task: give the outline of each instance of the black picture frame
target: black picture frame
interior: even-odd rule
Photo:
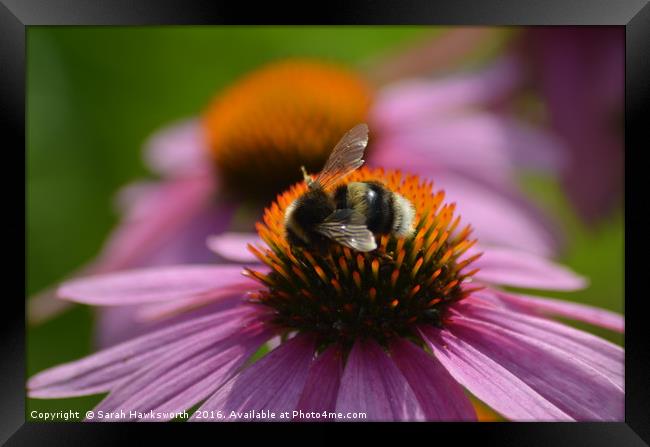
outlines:
[[[25,182],[25,79],[26,69],[25,40],[27,27],[38,25],[189,25],[246,23],[309,24],[538,25],[616,25],[625,27],[626,38],[625,135],[626,150],[625,175],[625,265],[626,376],[625,423],[603,423],[373,424],[372,431],[381,435],[396,431],[406,434],[418,434],[433,442],[447,438],[461,444],[470,437],[489,444],[534,446],[561,445],[579,446],[647,445],[650,435],[650,351],[644,323],[647,316],[642,276],[647,264],[643,201],[641,176],[632,174],[645,168],[639,156],[649,145],[646,98],[650,97],[650,7],[647,0],[585,0],[403,1],[397,2],[372,0],[304,4],[304,9],[282,9],[274,2],[251,5],[199,0],[121,0],[117,1],[59,0],[0,0],[0,83],[5,167],[1,176],[5,202],[3,217],[5,244],[4,294],[2,304],[4,321],[0,328],[0,440],[8,445],[37,445],[112,444],[133,440],[135,436],[159,432],[166,436],[174,432],[186,436],[205,427],[201,424],[135,424],[25,423],[25,280],[25,238],[25,196],[19,193],[19,181]],[[266,428],[327,438],[333,434],[331,425],[294,424],[288,430],[285,424],[255,424]],[[217,432],[204,433],[213,440],[222,439],[222,430],[234,430],[220,425]],[[250,435],[251,430],[234,423],[234,429]],[[352,424],[340,424],[336,427],[349,428]]]

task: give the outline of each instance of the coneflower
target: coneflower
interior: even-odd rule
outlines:
[[[61,287],[60,296],[79,302],[103,306],[140,305],[140,314],[150,318],[186,313],[186,321],[115,346],[82,359],[37,374],[27,382],[30,397],[49,398],[108,393],[95,410],[119,420],[120,416],[137,420],[150,411],[162,415],[200,406],[190,420],[239,420],[246,417],[278,420],[281,413],[296,419],[347,419],[349,413],[362,414],[365,420],[474,420],[476,416],[466,392],[473,394],[503,416],[513,420],[623,420],[623,349],[602,339],[546,318],[555,314],[622,331],[622,317],[609,312],[571,303],[517,295],[503,290],[498,285],[564,290],[580,289],[585,281],[569,271],[530,254],[504,249],[477,249],[469,227],[461,223],[452,204],[444,203],[444,192],[434,190],[431,182],[394,171],[362,168],[350,175],[350,180],[377,180],[410,200],[416,209],[415,234],[410,239],[380,236],[377,251],[361,253],[333,244],[325,255],[289,246],[283,235],[284,210],[307,187],[301,182],[277,197],[256,227],[263,242],[249,249],[261,263],[247,265],[242,277],[232,265],[166,267],[125,272],[73,281]],[[260,346],[271,339],[277,339],[277,347],[256,361],[250,359]],[[193,317],[187,318],[188,310],[197,308]]]

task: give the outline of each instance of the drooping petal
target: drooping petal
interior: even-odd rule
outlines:
[[[216,300],[204,303],[198,308],[183,307],[177,312],[164,312],[170,309],[158,309],[159,306],[170,305],[179,302],[185,303],[185,300],[176,300],[159,303],[124,306],[109,306],[97,308],[95,338],[95,346],[102,349],[122,342],[163,328],[171,325],[236,307],[245,302],[245,295],[240,292],[231,296],[222,296]]]
[[[214,371],[200,380],[193,383],[187,388],[168,401],[153,408],[152,411],[169,412],[177,412],[189,408],[213,393],[216,388],[222,384],[237,370],[242,366],[243,362],[251,356],[267,336],[266,334],[262,334],[255,339],[247,340],[245,345],[233,348],[226,355],[233,358],[220,368]],[[189,378],[193,381],[193,376]],[[211,362],[216,360],[210,359]]]
[[[622,348],[608,341],[590,334],[556,322],[485,303],[472,297],[455,306],[460,317],[456,318],[471,318],[503,328],[544,342],[566,353],[567,357],[574,357],[596,369],[622,390],[624,386],[624,352]],[[475,295],[484,296],[488,294],[479,292]]]
[[[521,81],[521,68],[513,59],[505,58],[495,63],[482,72],[474,73],[463,76],[455,76],[432,81],[420,79],[401,82],[383,89],[379,94],[372,112],[371,121],[377,126],[388,130],[417,125],[424,121],[429,121],[437,116],[454,113],[459,109],[471,106],[486,105],[505,97]]]
[[[579,354],[568,352],[542,340],[523,333],[509,330],[497,325],[479,320],[461,317],[448,324],[449,329],[455,336],[511,373],[564,413],[576,420],[589,421],[622,421],[624,414],[624,393],[622,387],[612,381],[607,373],[587,360],[583,360]]]
[[[75,305],[69,301],[62,300],[57,297],[57,287],[50,287],[28,298],[27,303],[26,317],[29,325],[39,325],[59,315],[72,308]]]
[[[206,206],[201,208],[195,216],[145,257],[143,257],[130,268],[161,266],[166,265],[214,263],[218,260],[215,254],[206,246],[206,240],[209,235],[225,231],[231,224],[232,219],[237,208],[237,204],[222,197],[220,197]]]
[[[135,377],[116,386],[106,398],[96,406],[95,411],[113,412],[121,409],[128,413],[132,412],[145,413],[151,410],[170,412],[186,410],[209,395],[230,378],[271,334],[258,324],[244,329],[225,339],[202,336],[195,339],[191,346],[183,346],[170,350],[150,364]],[[138,414],[129,414],[129,419],[142,419]]]
[[[564,149],[560,143],[549,134],[514,119],[492,113],[476,111],[471,113],[440,118],[425,126],[392,132],[382,137],[373,148],[369,161],[379,166],[397,168],[409,172],[427,174],[437,180],[431,173],[443,170],[454,170],[473,177],[481,177],[502,183],[512,181],[515,166],[523,165],[540,170],[550,170],[557,173],[562,169]]]
[[[408,421],[425,420],[426,416],[409,384],[395,364],[376,342],[369,340],[365,341],[356,341],[349,355],[342,379],[336,405],[336,411],[345,414],[349,412],[366,413],[366,421]]]
[[[439,330],[431,328],[422,328],[421,331],[425,339],[437,358],[455,379],[480,399],[502,415],[512,420],[533,421],[568,421],[573,419],[568,415],[533,389],[517,376],[469,343],[447,330]]]
[[[586,287],[586,279],[578,275],[567,268],[530,253],[504,248],[483,247],[479,249],[470,249],[465,256],[469,257],[482,250],[483,255],[471,264],[471,268],[480,268],[474,276],[477,280],[491,284],[550,290],[578,290]]]
[[[391,357],[411,386],[428,420],[439,421],[476,421],[476,413],[472,404],[465,394],[462,388],[436,359],[409,341],[399,338],[391,347]]]
[[[604,309],[598,308],[583,304],[556,299],[536,297],[512,293],[505,293],[495,291],[494,296],[502,303],[514,309],[521,311],[538,315],[562,317],[591,324],[618,332],[623,334],[625,324],[624,317],[618,313]]]
[[[245,233],[227,232],[217,235],[210,236],[207,240],[207,245],[211,250],[225,259],[236,262],[247,263],[260,262],[247,248],[248,243],[255,246],[263,246],[263,242],[256,233]]]
[[[101,275],[95,277],[73,280],[61,286],[58,293],[60,297],[78,302],[96,305],[116,306],[168,301],[178,299],[196,298],[209,294],[222,294],[226,296],[237,290],[246,291],[247,280],[242,274],[242,267],[229,265],[185,265],[177,266],[132,270],[126,272]]]
[[[43,398],[69,397],[100,393],[110,390],[114,385],[127,378],[142,367],[169,350],[178,347],[191,346],[196,336],[206,333],[215,340],[242,328],[255,314],[256,309],[248,306],[242,306],[235,309],[217,313],[168,327],[123,343],[73,362],[57,366],[41,372],[29,379],[27,386],[30,397]]]
[[[155,199],[158,191],[161,187],[161,182],[152,180],[135,181],[124,186],[118,191],[114,198],[114,205],[117,212],[122,215],[129,216],[129,220],[137,220],[147,218],[151,213],[156,211],[155,206],[157,202]]]
[[[147,142],[145,147],[144,154],[145,161],[151,169],[165,176],[173,177],[193,175],[211,169],[211,163],[208,156],[209,151],[198,119],[192,118],[175,123],[160,130],[153,134]]]
[[[475,235],[482,243],[518,249],[542,256],[552,256],[557,249],[558,243],[557,228],[537,209],[514,189],[482,180],[475,177],[471,179],[453,172],[435,172],[431,177],[435,182],[435,187],[446,191],[446,202],[455,202],[457,206],[457,214],[462,217],[463,222],[471,223],[475,230]]]
[[[209,411],[217,412],[222,411],[224,415],[228,416],[235,411],[235,417],[227,421],[243,420],[244,416],[236,413],[266,410],[276,414],[276,418],[270,420],[279,420],[279,414],[285,412],[291,413],[296,407],[302,393],[314,352],[314,341],[311,337],[304,335],[298,335],[283,344],[247,368],[241,373],[231,379],[224,385],[199,408],[198,412]],[[191,421],[207,421],[211,420],[192,416]]]
[[[378,141],[369,157],[369,164],[424,175],[437,181],[436,172],[455,169],[472,176],[476,175],[506,181],[510,179],[513,165],[505,146],[485,139],[485,135],[488,131],[479,132],[473,131],[472,127],[478,127],[472,122],[481,118],[463,116],[444,119],[425,127],[390,133]],[[491,136],[492,141],[498,136]]]
[[[201,295],[189,298],[167,301],[140,306],[135,313],[135,323],[155,322],[197,309],[216,302],[234,301],[238,300],[241,301],[245,294],[241,291],[251,290],[259,286],[251,282],[242,281],[242,283]]]
[[[215,191],[215,181],[210,175],[164,181],[155,186],[147,188],[130,207],[131,213],[125,215],[122,221],[109,237],[102,250],[101,256],[96,260],[94,272],[98,273],[130,268],[149,262],[153,255],[189,227],[193,220],[201,216],[205,210],[212,206],[211,201]],[[218,215],[219,219],[211,223],[217,228],[230,221],[232,211],[230,206],[223,204]]]
[[[297,410],[308,412],[321,412],[325,411],[330,412],[335,410],[337,397],[344,364],[344,355],[340,348],[336,346],[332,346],[317,357],[311,365],[304,389],[299,402],[297,406]]]

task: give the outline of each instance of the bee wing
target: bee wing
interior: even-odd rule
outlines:
[[[334,212],[329,216],[315,230],[327,237],[343,245],[358,251],[366,252],[371,251],[377,248],[376,242],[373,233],[369,231],[364,222],[363,216],[350,209],[341,209]]]
[[[365,124],[359,124],[346,133],[334,148],[323,169],[314,182],[326,189],[330,188],[348,174],[355,170],[364,163],[363,156],[364,150],[368,142],[368,126]]]

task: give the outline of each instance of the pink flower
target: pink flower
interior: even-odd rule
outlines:
[[[363,414],[363,420],[475,420],[474,410],[464,388],[509,420],[622,420],[624,398],[623,349],[609,342],[549,319],[555,315],[622,331],[624,322],[619,315],[577,304],[507,292],[501,286],[573,291],[584,286],[583,278],[536,255],[509,248],[475,250],[469,227],[461,227],[454,215],[455,206],[443,204],[444,192],[433,192],[431,183],[395,172],[362,168],[351,175],[351,181],[380,180],[412,202],[416,210],[415,235],[409,240],[388,236],[379,237],[377,251],[358,253],[334,244],[323,257],[290,247],[283,236],[283,218],[286,207],[307,188],[302,182],[284,193],[266,210],[258,229],[262,242],[248,246],[256,259],[241,277],[239,265],[196,265],[150,268],[75,280],[62,286],[59,295],[73,301],[99,306],[139,306],[138,316],[146,321],[173,315],[176,323],[79,360],[39,373],[27,382],[31,398],[52,398],[109,393],[94,410],[131,419],[145,419],[153,411],[160,418],[200,405],[190,420],[241,420],[236,412],[256,412],[263,419],[278,420],[285,411],[293,419],[346,419],[349,413]],[[243,258],[243,236],[235,241],[222,237],[211,242]],[[270,339],[278,346],[255,362],[250,358]]]

